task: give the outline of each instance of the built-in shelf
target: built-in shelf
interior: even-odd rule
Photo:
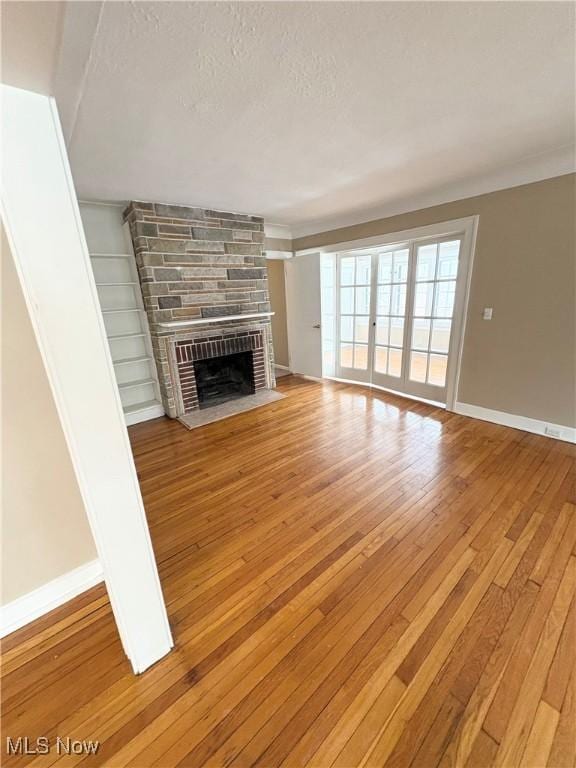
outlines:
[[[121,207],[81,204],[80,208],[101,308],[126,424],[131,425],[164,415],[164,410],[161,402],[154,355],[138,272],[127,224],[123,223]]]
[[[135,404],[124,406],[123,410],[125,414],[131,414],[135,413],[152,408],[156,407],[161,408],[160,403],[156,400],[148,400]],[[163,415],[163,411],[157,415]]]
[[[236,320],[245,320],[249,319],[270,317],[274,315],[274,312],[263,312],[259,313],[253,313],[230,315],[182,321],[171,321],[158,323],[159,327],[168,329],[172,328],[175,329],[198,325],[202,325],[214,323],[226,322]]]
[[[121,365],[135,363],[139,363],[146,362],[152,359],[150,356],[141,356],[139,357],[125,358],[112,361],[114,365]]]
[[[153,384],[156,382],[153,378],[145,378],[143,379],[135,380],[127,382],[119,382],[118,385],[119,389],[126,389],[141,386]]]
[[[130,426],[149,419],[158,418],[164,416],[164,409],[161,403],[157,400],[149,400],[123,407],[126,424]]]

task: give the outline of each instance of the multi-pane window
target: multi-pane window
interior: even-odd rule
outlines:
[[[340,260],[340,366],[347,368],[353,368],[359,370],[368,370],[368,351],[370,312],[371,274],[371,255],[364,254],[357,256],[344,256]]]
[[[375,336],[374,371],[394,377],[401,377],[405,320],[409,251],[407,247],[378,254],[377,275],[376,323]]]
[[[411,381],[445,387],[450,337],[452,325],[460,244],[459,240],[417,246],[415,285],[409,375]]]

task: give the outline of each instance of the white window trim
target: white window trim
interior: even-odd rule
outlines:
[[[446,221],[406,230],[397,231],[385,234],[296,251],[294,256],[302,256],[310,254],[334,254],[344,251],[375,247],[383,247],[401,242],[456,235],[462,236],[462,243],[459,266],[459,275],[463,285],[457,296],[454,314],[460,321],[454,331],[454,365],[449,366],[446,387],[446,410],[455,411],[458,395],[465,335],[468,318],[468,310],[479,217],[475,216]]]

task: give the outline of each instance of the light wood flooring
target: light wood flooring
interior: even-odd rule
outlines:
[[[276,403],[193,431],[165,418],[129,429],[176,646],[175,651],[140,677],[133,676],[123,655],[104,589],[99,586],[6,639],[3,644],[3,734],[101,740],[97,755],[4,757],[3,765],[64,766],[282,766],[422,768],[442,767],[567,768],[575,765],[575,446],[463,417],[380,392],[339,384],[321,384],[288,375],[278,383],[286,398]]]

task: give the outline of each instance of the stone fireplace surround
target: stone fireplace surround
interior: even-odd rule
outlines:
[[[199,409],[193,361],[251,350],[255,391],[274,388],[273,353],[266,263],[263,251],[263,220],[259,217],[200,208],[131,201],[124,214],[132,237],[145,308],[149,323],[162,400],[167,415],[174,418]]]

